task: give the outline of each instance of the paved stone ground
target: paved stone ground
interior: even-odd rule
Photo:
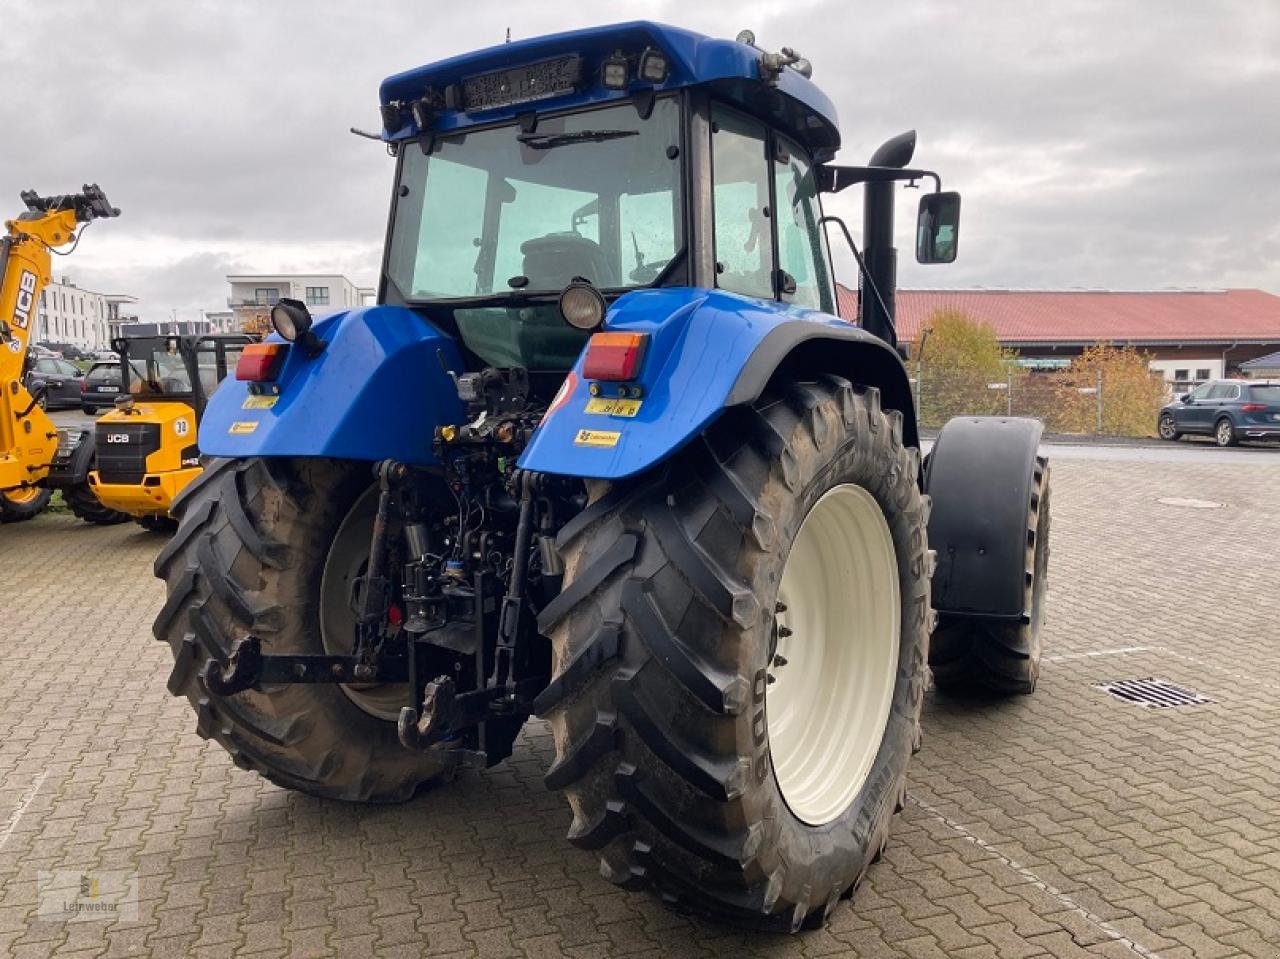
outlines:
[[[885,859],[827,929],[793,938],[749,936],[671,913],[643,895],[622,892],[598,876],[595,859],[563,841],[568,811],[539,781],[553,751],[546,727],[531,723],[510,762],[392,808],[355,808],[290,794],[234,767],[222,750],[195,737],[193,713],[164,690],[171,656],[148,633],[162,591],[148,569],[161,540],[132,526],[96,529],[55,514],[0,532],[0,955],[530,955],[753,955],[1213,957],[1280,956],[1280,456],[1273,462],[1150,462],[1061,459],[1054,465],[1052,577],[1041,688],[1033,698],[978,707],[927,697],[925,747],[911,771],[911,795]],[[114,868],[138,875],[138,920],[48,921],[37,916],[37,875],[53,869],[95,874]],[[1211,704],[1149,712],[1093,689],[1094,682],[1152,676],[1184,684],[1213,699]],[[1193,509],[1159,504],[1166,495],[1227,502],[1226,509]]]

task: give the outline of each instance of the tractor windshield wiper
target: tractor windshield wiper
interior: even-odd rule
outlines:
[[[533,149],[544,150],[577,143],[590,142],[601,142],[640,134],[638,130],[585,130],[568,133],[550,134],[520,133],[517,138],[519,142]]]

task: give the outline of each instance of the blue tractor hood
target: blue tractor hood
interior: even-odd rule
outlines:
[[[552,111],[624,99],[643,89],[668,90],[703,85],[801,141],[820,163],[832,158],[840,142],[835,108],[829,98],[810,80],[788,66],[772,81],[761,77],[760,50],[735,40],[719,39],[650,21],[634,21],[515,41],[425,65],[386,78],[379,89],[384,123],[382,138],[388,141],[410,140],[431,132],[446,133],[510,118],[531,111]],[[501,106],[478,106],[466,103],[465,81],[476,76],[570,56],[581,57],[580,79],[570,91]],[[601,82],[601,63],[616,52],[635,59],[647,48],[664,52],[671,68],[665,81],[654,86],[633,77],[625,90],[609,90]],[[413,106],[420,103],[419,115],[430,117],[425,127],[416,123]]]

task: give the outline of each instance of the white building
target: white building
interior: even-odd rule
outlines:
[[[203,316],[208,325],[208,332],[215,333],[236,333],[241,331],[234,310],[224,311],[206,311]]]
[[[270,307],[283,298],[295,299],[303,302],[316,313],[365,305],[373,302],[376,293],[373,289],[359,287],[342,275],[263,274],[259,275],[230,275],[226,277],[232,289],[227,303],[235,315],[238,330],[267,322]]]
[[[136,298],[128,295],[98,293],[80,288],[65,276],[47,285],[41,295],[34,339],[36,343],[47,342],[72,345],[85,350],[109,350],[113,327],[120,322],[122,305],[137,303]]]

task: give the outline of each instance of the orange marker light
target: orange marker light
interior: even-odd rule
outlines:
[[[288,348],[287,344],[275,343],[253,343],[245,346],[236,363],[235,376],[236,380],[259,382],[272,380],[276,377],[279,366]]]
[[[601,332],[593,335],[589,340],[583,367],[583,376],[590,380],[622,381],[634,379],[637,375],[642,362],[649,334],[626,332]]]

